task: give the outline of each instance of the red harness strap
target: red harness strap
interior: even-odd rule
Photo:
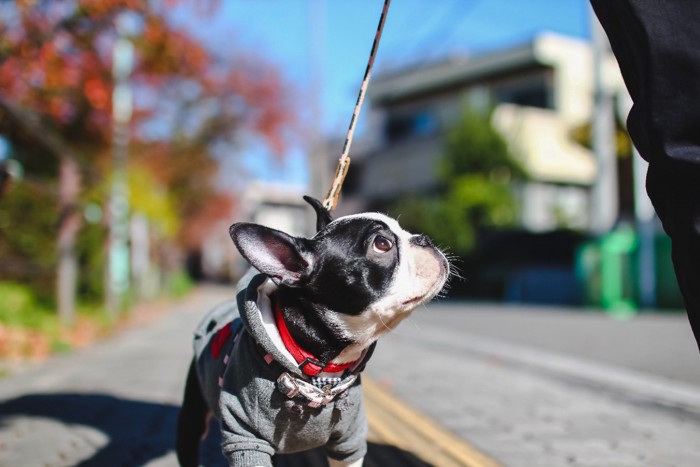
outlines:
[[[211,352],[214,359],[218,359],[224,346],[226,342],[232,334],[231,324],[229,321],[225,326],[218,330],[212,339],[211,348]]]
[[[356,362],[351,362],[340,364],[328,363],[324,365],[310,353],[301,348],[292,337],[284,320],[279,306],[275,303],[274,308],[275,319],[280,335],[285,346],[298,364],[300,369],[306,374],[310,376],[315,376],[324,371],[332,373],[343,371],[353,366]]]

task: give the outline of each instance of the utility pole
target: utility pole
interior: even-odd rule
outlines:
[[[314,0],[308,3],[308,36],[309,70],[310,76],[308,90],[310,103],[309,122],[307,127],[309,132],[307,161],[310,193],[321,200],[330,186],[331,170],[328,159],[328,147],[323,125],[324,119],[320,100],[322,95],[323,83],[323,60],[326,42],[325,20],[326,8],[326,0]],[[313,221],[307,225],[315,225]]]
[[[642,308],[650,309],[655,307],[657,302],[656,272],[655,223],[655,212],[646,192],[645,183],[648,164],[634,149],[633,154],[634,160],[635,212],[636,221],[639,238],[639,272],[640,304]]]
[[[73,325],[75,318],[76,294],[78,274],[78,266],[75,248],[77,236],[81,226],[81,213],[78,208],[78,199],[80,190],[81,178],[78,164],[72,157],[66,156],[60,159],[59,172],[59,198],[60,214],[57,244],[58,255],[57,276],[57,300],[58,312],[61,323],[65,325]]]
[[[606,233],[613,227],[618,215],[619,206],[618,193],[616,147],[613,96],[605,82],[604,71],[604,63],[611,55],[610,46],[602,27],[591,11],[594,85],[594,102],[592,132],[592,144],[598,167],[598,174],[593,188],[592,199],[592,230],[598,234]]]
[[[113,139],[112,143],[113,161],[112,183],[109,204],[109,236],[106,304],[108,313],[111,318],[116,318],[123,305],[125,295],[129,289],[130,274],[129,255],[129,210],[127,168],[129,145],[129,125],[132,114],[132,92],[128,81],[133,69],[134,59],[133,43],[129,39],[130,31],[127,14],[122,14],[116,20],[118,38],[114,46],[112,71],[115,84],[113,92]]]

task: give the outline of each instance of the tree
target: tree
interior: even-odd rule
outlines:
[[[134,91],[134,112],[130,130],[131,136],[130,171],[149,174],[147,189],[166,198],[179,222],[175,229],[158,232],[162,241],[189,242],[192,236],[186,231],[194,225],[201,229],[217,220],[230,208],[212,183],[218,167],[214,152],[226,148],[233,153],[243,133],[255,133],[280,155],[292,120],[287,89],[275,68],[254,56],[217,57],[183,30],[177,30],[168,22],[166,12],[175,2],[155,2],[128,0],[22,1],[3,5],[3,16],[0,20],[0,133],[10,144],[13,157],[23,164],[27,178],[13,188],[29,183],[53,200],[58,200],[60,173],[83,181],[62,186],[81,189],[75,193],[65,190],[53,231],[55,239],[66,224],[72,227],[43,259],[56,258],[58,247],[74,244],[82,210],[88,200],[104,205],[107,193],[103,188],[111,170],[112,114],[112,49],[117,37],[115,18],[126,12],[136,32],[132,38],[137,62],[130,81]],[[0,250],[12,244],[18,236],[39,238],[40,223],[29,224],[22,231],[0,230]],[[154,198],[143,193],[133,199],[133,208],[158,223],[163,211],[151,209],[146,201]],[[7,190],[2,197],[3,206],[24,203],[23,191]],[[22,260],[31,263],[39,252],[24,251]],[[9,267],[0,264],[0,280]],[[77,169],[71,172],[60,168],[66,164]],[[37,201],[32,211],[46,208]],[[203,214],[203,207],[219,206]]]
[[[402,223],[412,230],[427,233],[438,244],[450,248],[455,254],[466,255],[474,245],[476,230],[485,227],[505,227],[513,225],[517,218],[517,203],[513,193],[512,183],[527,178],[525,170],[511,155],[503,138],[491,125],[489,117],[465,110],[454,126],[446,132],[443,154],[439,162],[437,194],[425,197],[408,197],[399,200],[391,211],[401,216]]]

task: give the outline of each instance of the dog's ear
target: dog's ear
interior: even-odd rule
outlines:
[[[299,284],[300,280],[311,270],[311,254],[304,245],[304,239],[297,238],[289,235],[284,232],[256,224],[248,223],[237,223],[230,226],[229,233],[234,243],[244,258],[254,267],[271,278],[276,284],[293,287]]]
[[[319,200],[316,199],[309,196],[303,196],[303,198],[306,202],[312,206],[316,213],[317,216],[316,227],[317,232],[330,223],[333,219],[328,211]]]

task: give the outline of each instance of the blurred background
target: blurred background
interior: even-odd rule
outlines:
[[[311,235],[314,222],[302,194],[325,197],[339,157],[382,7],[380,1],[269,0],[265,1],[108,0],[54,1],[0,1],[0,355],[50,352],[75,345],[86,334],[99,334],[135,303],[185,292],[198,280],[233,282],[246,268],[227,235],[233,221],[252,220],[301,235]],[[429,234],[455,258],[463,281],[452,281],[451,298],[602,309],[620,319],[642,310],[678,310],[682,305],[670,262],[670,242],[661,230],[644,191],[645,162],[635,154],[624,125],[630,102],[609,47],[585,0],[443,0],[401,0],[392,4],[350,157],[353,161],[335,215],[375,209],[398,217],[406,229]]]

